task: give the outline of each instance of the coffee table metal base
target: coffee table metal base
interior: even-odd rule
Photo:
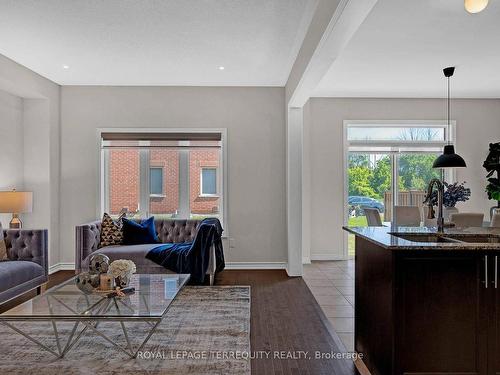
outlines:
[[[135,351],[134,350],[124,323],[126,321],[130,321],[130,319],[123,319],[118,317],[114,318],[99,319],[93,318],[76,320],[70,333],[69,338],[63,347],[60,335],[57,329],[57,319],[40,319],[36,321],[48,321],[52,323],[52,326],[57,348],[57,352],[32,336],[13,325],[10,321],[17,321],[11,319],[2,321],[0,316],[0,322],[22,336],[59,358],[63,358],[69,351],[79,340],[87,330],[91,330],[131,358],[136,358],[138,354],[144,347],[156,330],[163,319],[158,319],[154,321],[143,321],[151,327],[145,338]],[[127,344],[125,348],[97,328],[101,319],[110,322],[119,322]],[[116,298],[109,298],[101,308],[104,311],[108,310],[113,303],[116,309],[119,310],[118,302]],[[83,326],[80,332],[75,336],[78,329],[79,325]],[[64,319],[64,321],[72,321],[72,319]],[[19,319],[19,321],[25,322],[28,320],[24,320]]]

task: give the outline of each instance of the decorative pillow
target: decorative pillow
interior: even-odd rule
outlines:
[[[0,224],[0,261],[4,260],[8,260],[7,251],[5,242],[4,238],[3,229],[1,223]]]
[[[147,244],[158,243],[159,240],[156,234],[154,223],[154,218],[153,216],[139,223],[123,218],[123,244],[128,245]]]
[[[125,214],[122,214],[116,221],[111,218],[107,213],[104,213],[101,224],[100,247],[114,245],[118,245],[122,244],[123,240],[123,226],[122,222],[124,219]]]

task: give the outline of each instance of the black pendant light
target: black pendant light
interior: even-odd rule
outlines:
[[[447,79],[448,96],[447,101],[447,114],[448,134],[447,136],[448,140],[448,144],[444,146],[443,154],[436,159],[433,164],[433,168],[451,168],[466,167],[466,164],[463,158],[459,155],[455,153],[454,145],[450,142],[450,77],[454,75],[455,67],[449,67],[444,69],[443,70],[444,74]]]

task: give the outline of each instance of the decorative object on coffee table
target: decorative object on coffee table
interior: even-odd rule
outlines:
[[[104,274],[108,273],[110,262],[110,261],[109,257],[104,254],[95,254],[90,257],[89,264],[89,272],[93,274]]]
[[[89,272],[91,283],[94,288],[98,288],[102,290],[100,287],[101,281],[101,275],[104,275],[108,273],[110,260],[109,257],[103,254],[92,254],[89,260]],[[111,287],[108,288],[108,283],[105,283],[105,290],[111,289]]]
[[[107,274],[101,274],[100,277],[99,291],[104,291],[109,292],[111,289],[112,291],[113,284],[113,280],[111,275]]]
[[[489,143],[489,153],[486,159],[483,164],[483,166],[488,173],[486,177],[488,178],[488,185],[486,186],[486,190],[489,199],[497,201],[497,206],[492,207],[490,210],[490,220],[493,216],[493,210],[500,207],[500,142],[495,143]],[[497,173],[497,177],[492,177],[495,172]]]
[[[75,278],[75,282],[78,288],[83,292],[87,294],[91,294],[94,290],[95,288],[99,286],[99,275],[93,274],[87,273],[89,272],[85,272],[80,274]]]
[[[12,213],[12,219],[9,224],[10,229],[22,229],[22,222],[17,214],[22,213],[28,213],[32,212],[33,198],[33,192],[26,192],[16,191],[15,189],[11,191],[4,191],[0,192],[0,213]]]
[[[113,277],[115,281],[115,286],[122,288],[127,287],[133,274],[136,272],[136,267],[135,263],[130,260],[119,259],[114,261],[110,264],[109,271]]]

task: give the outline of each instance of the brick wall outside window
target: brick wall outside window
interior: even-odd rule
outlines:
[[[201,171],[203,167],[219,167],[219,153],[214,150],[195,150],[190,152],[190,201],[192,214],[214,214],[219,213],[219,197],[204,197],[200,196],[201,193],[200,178]]]
[[[140,197],[139,150],[131,149],[127,150],[109,150],[109,209],[111,214],[117,214],[126,206],[131,213],[137,210]],[[163,196],[150,196],[150,214],[174,214],[179,206],[179,158],[178,151],[167,149],[150,149],[150,167],[163,167]],[[219,168],[219,152],[215,150],[192,150],[189,157],[190,189],[190,201],[191,213],[197,215],[218,214],[220,210],[219,204],[220,197],[201,197],[200,182],[200,174],[203,167]]]
[[[178,210],[179,194],[179,161],[178,152],[174,150],[152,149],[150,152],[150,167],[163,167],[163,191],[164,197],[150,197],[150,214],[173,214]]]
[[[109,175],[108,179],[109,183],[109,208],[110,214],[117,215],[123,207],[127,207],[131,213],[137,210],[140,198],[139,193],[139,150],[109,150]]]

